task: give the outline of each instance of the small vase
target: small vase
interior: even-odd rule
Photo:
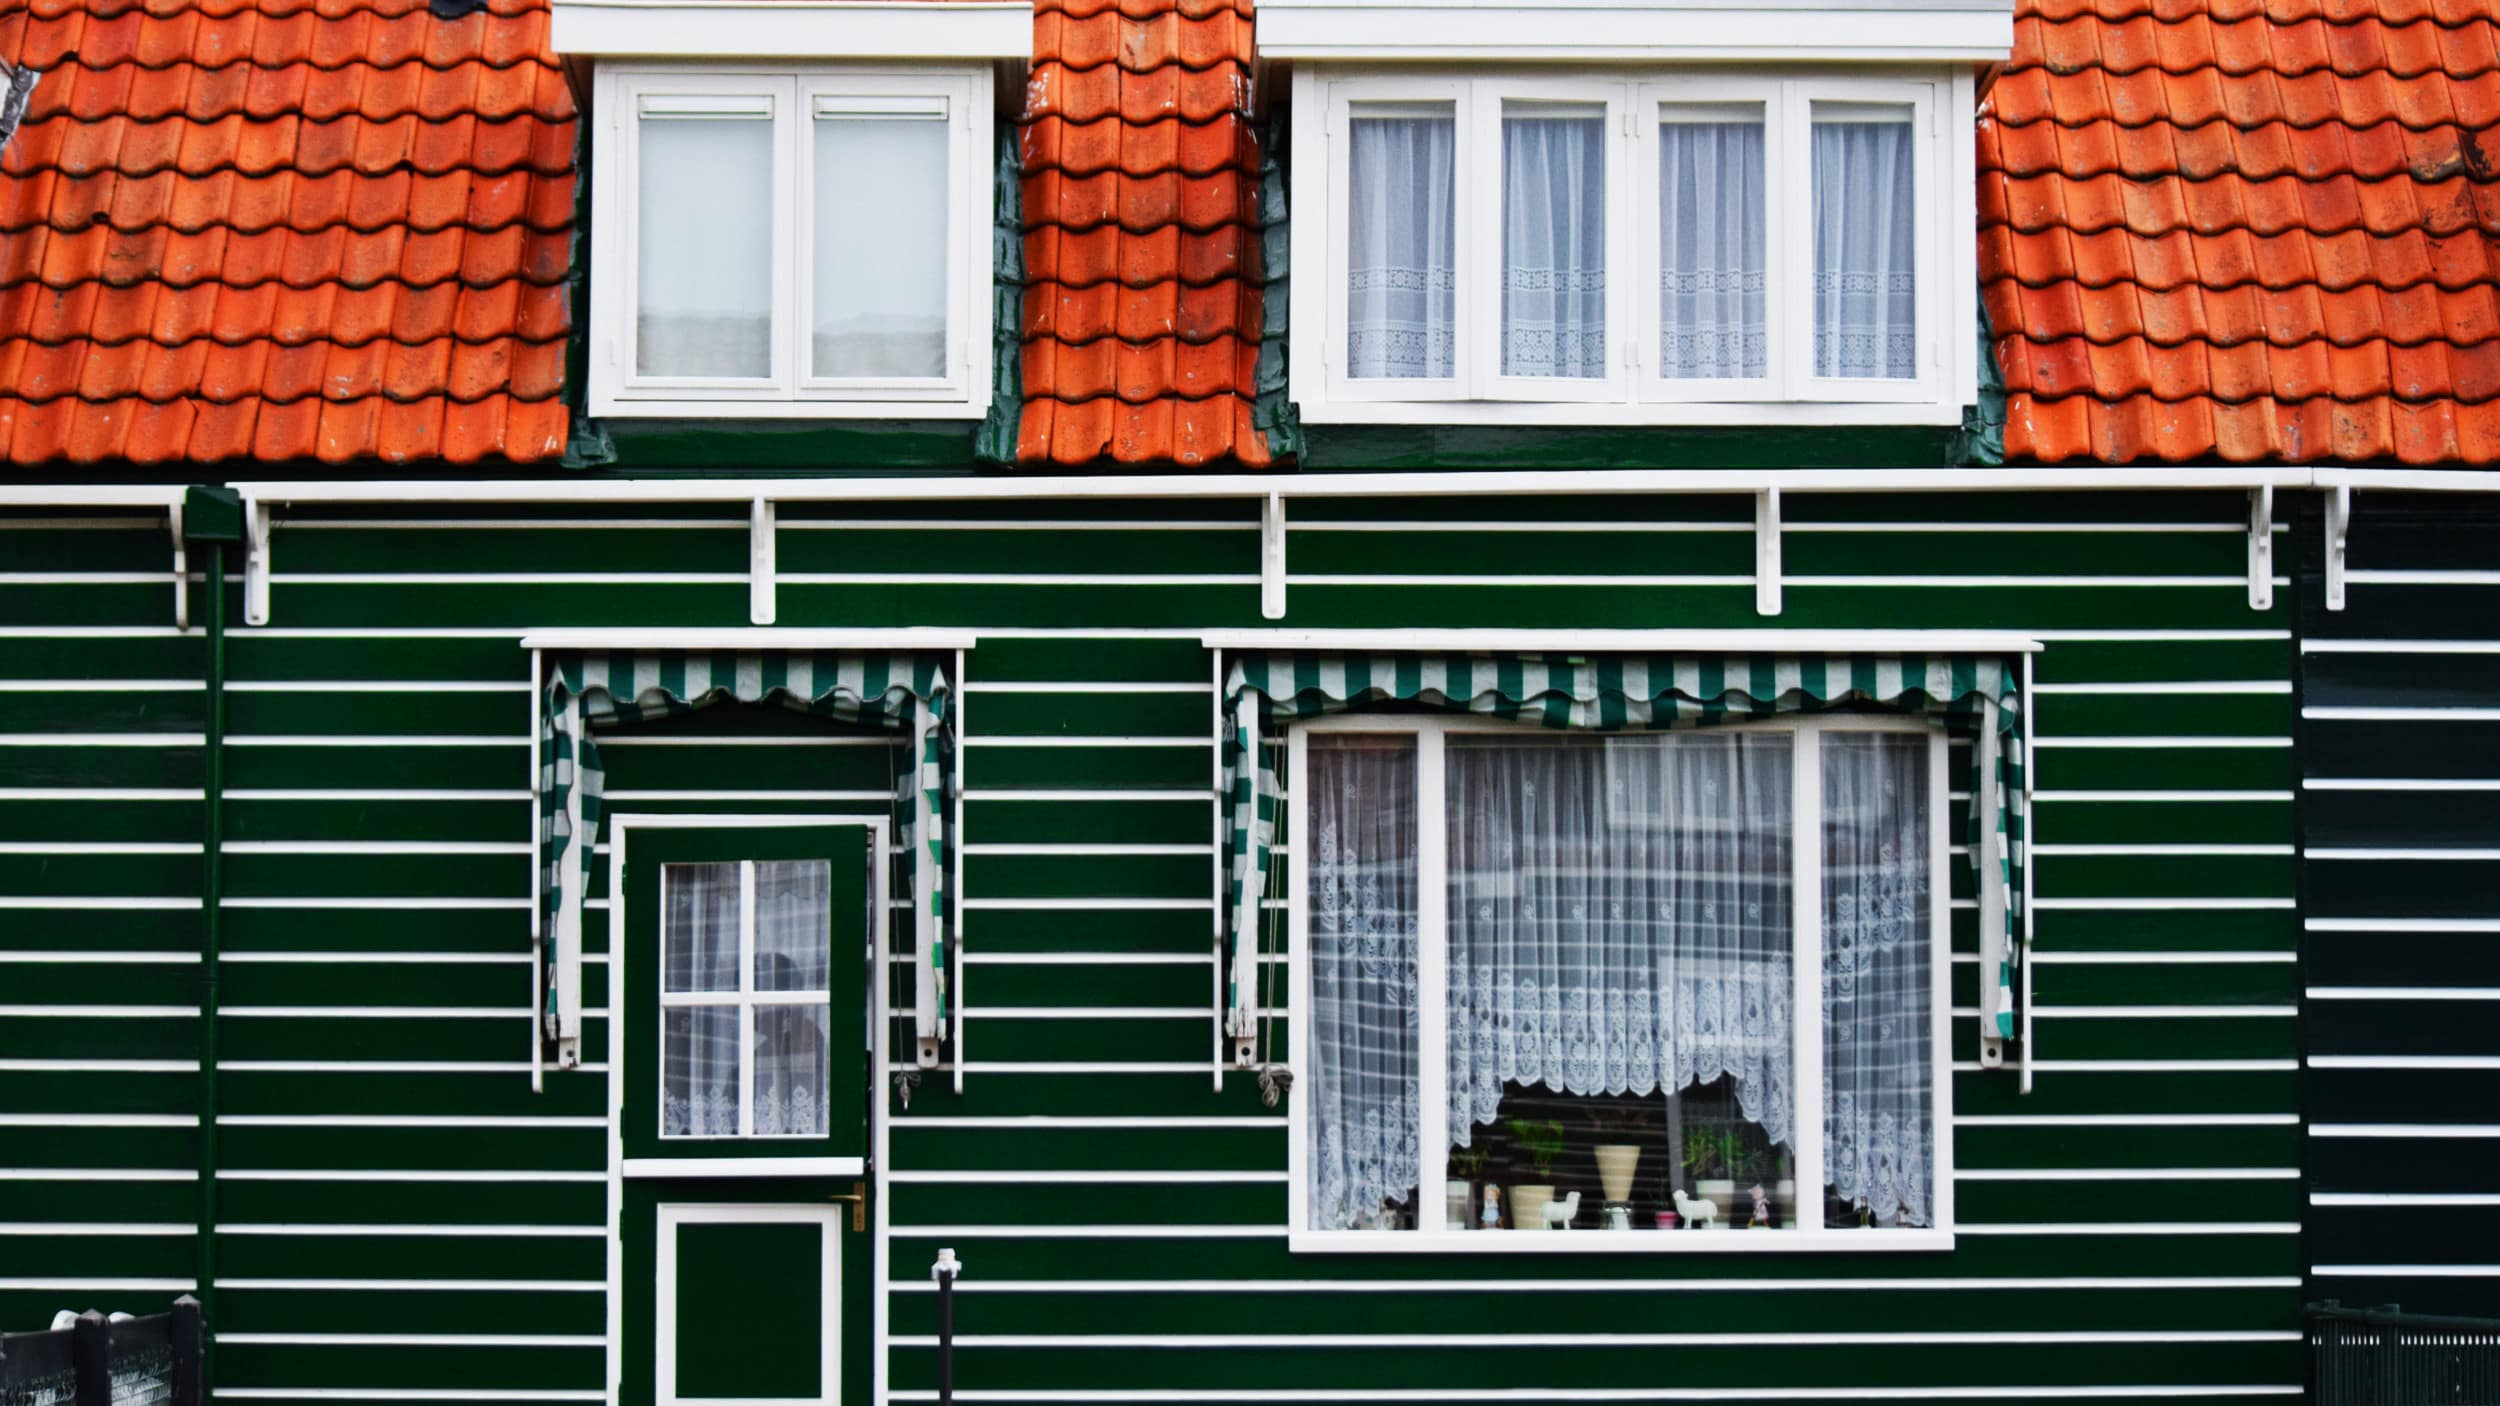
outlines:
[[[1545,1208],[1554,1199],[1555,1187],[1550,1184],[1513,1186],[1509,1194],[1512,1230],[1545,1230]]]
[[[1637,1144],[1600,1144],[1595,1147],[1594,1154],[1606,1200],[1617,1203],[1629,1203],[1641,1150]]]
[[[1474,1204],[1473,1184],[1462,1181],[1450,1181],[1445,1184],[1445,1221],[1447,1230],[1473,1230],[1471,1210]]]

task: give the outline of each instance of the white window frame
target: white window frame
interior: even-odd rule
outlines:
[[[604,417],[895,418],[977,418],[988,413],[992,374],[993,77],[987,64],[702,65],[602,63],[595,78],[592,236],[590,410]],[[645,376],[635,370],[639,115],[648,103],[754,102],[767,104],[774,127],[774,207],[771,211],[774,322],[770,376],[758,380]],[[927,378],[816,378],[809,363],[813,306],[814,148],[817,115],[827,110],[936,110],[948,126],[947,372]]]
[[[1967,65],[1895,64],[1754,71],[1702,69],[1383,68],[1306,62],[1292,76],[1298,160],[1293,173],[1293,261],[1306,275],[1293,281],[1290,390],[1306,422],[1321,423],[1602,426],[1956,424],[1977,395],[1976,169],[1968,133],[1976,92]],[[1498,377],[1501,101],[1505,98],[1606,103],[1619,120],[1609,129],[1609,375],[1603,383]],[[1760,105],[1769,160],[1766,223],[1770,360],[1762,379],[1668,380],[1658,366],[1657,108],[1675,103]],[[1347,375],[1349,112],[1363,104],[1451,103],[1457,120],[1457,377],[1443,382]],[[1811,105],[1817,101],[1910,105],[1915,123],[1918,375],[1900,380],[1812,376]]]
[[[1442,1225],[1448,1164],[1429,1150],[1447,1147],[1446,1059],[1447,939],[1446,739],[1460,734],[1556,735],[1546,728],[1471,717],[1349,713],[1297,723],[1288,732],[1287,802],[1309,794],[1309,738],[1317,733],[1402,734],[1416,738],[1418,841],[1418,997],[1419,1113],[1423,1146],[1415,1230],[1315,1230],[1309,1223],[1310,1134],[1306,1098],[1288,1099],[1288,1242],[1294,1252],[1612,1254],[1938,1251],[1955,1242],[1952,1063],[1949,742],[1942,728],[1923,720],[1872,716],[1801,716],[1716,730],[1794,734],[1791,796],[1793,956],[1796,1205],[1793,1225],[1769,1232],[1451,1232]],[[1820,1225],[1825,1169],[1822,1116],[1821,893],[1822,736],[1850,732],[1912,733],[1927,736],[1931,918],[1931,1205],[1935,1225],[1928,1228],[1828,1228]],[[1309,1065],[1298,1039],[1309,1028],[1308,848],[1297,825],[1288,849],[1288,1023],[1299,1062]]]
[[[757,932],[757,860],[739,860],[739,943],[736,987],[729,990],[673,992],[666,988],[670,935],[667,902],[669,871],[726,861],[663,862],[660,875],[656,982],[659,1026],[653,1033],[663,1062],[654,1092],[657,1101],[651,1111],[659,1142],[677,1143],[824,1141],[827,1131],[767,1134],[752,1130],[757,1009],[773,1005],[822,1006],[828,1010],[828,1051],[840,1044],[831,1022],[832,989],[761,990],[754,984]],[[673,1009],[732,1007],[738,1014],[737,1048],[739,1052],[737,1131],[731,1134],[669,1134],[665,1130],[667,1020]],[[828,976],[833,960],[828,928]]]

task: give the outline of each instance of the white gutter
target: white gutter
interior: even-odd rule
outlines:
[[[2221,467],[2076,467],[1975,469],[1535,470],[1280,474],[826,478],[732,478],[236,482],[246,515],[245,623],[268,623],[269,509],[302,504],[745,503],[750,512],[751,622],[762,626],[774,620],[772,536],[775,505],[793,503],[1241,500],[1262,502],[1261,603],[1265,618],[1283,618],[1288,500],[1402,495],[1458,497],[1751,494],[1756,498],[1757,608],[1767,616],[1780,612],[1780,493],[1859,494],[2062,491],[2242,491],[2250,497],[2250,599],[2256,610],[2271,606],[2272,492],[2322,489],[2333,494],[2325,557],[2328,609],[2340,611],[2350,496],[2355,490],[2500,493],[2500,472],[2479,470]],[[153,507],[177,517],[184,486],[103,485],[0,485],[0,508]]]

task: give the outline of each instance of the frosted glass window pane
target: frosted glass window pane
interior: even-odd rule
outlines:
[[[1814,247],[1814,375],[1836,377],[1914,379],[1917,372],[1913,109],[1906,105],[1816,104],[1812,144]]]
[[[1671,116],[1659,125],[1660,368],[1668,379],[1760,378],[1768,374],[1765,138],[1762,121],[1679,121]]]
[[[737,1135],[737,1109],[739,1088],[738,1009],[733,1006],[672,1007],[663,1011],[663,1076],[661,1133],[663,1137],[712,1137]]]
[[[1601,379],[1607,374],[1606,283],[1606,128],[1602,104],[1505,103],[1503,120],[1502,375]]]
[[[770,1005],[755,1008],[755,1069],[752,1128],[757,1136],[822,1135],[828,1131],[829,1007],[822,1005],[802,1006]]]
[[[756,940],[754,988],[759,991],[808,991],[828,989],[830,864],[823,860],[759,861],[756,867]]]
[[[733,863],[667,864],[662,869],[663,949],[664,990],[672,993],[733,991],[738,989],[737,969],[740,939],[740,865]]]
[[[1455,112],[1450,103],[1352,108],[1348,210],[1348,376],[1358,378],[1451,378],[1455,371]]]
[[[771,282],[774,200],[772,122],[768,117],[644,115],[639,118],[636,370],[648,376],[764,379],[771,377]]]
[[[810,373],[817,378],[943,377],[947,372],[948,122],[938,117],[841,115],[816,118],[814,153],[814,283]]]

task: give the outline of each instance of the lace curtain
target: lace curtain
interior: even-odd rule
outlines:
[[[736,862],[669,864],[662,869],[661,958],[663,996],[714,995],[733,998],[720,1004],[662,1005],[661,1132],[666,1137],[738,1137],[742,1060],[751,1060],[753,1107],[746,1132],[755,1136],[820,1135],[830,1128],[830,944],[831,868],[823,860],[780,860],[755,863],[755,945],[751,990],[756,993],[818,993],[815,1001],[761,1001],[739,995],[743,920],[742,865]],[[752,1045],[741,1055],[740,1020],[751,1011]]]
[[[1731,1076],[1741,1111],[1776,1143],[1791,1143],[1794,1104],[1789,853],[1791,745],[1787,736],[1725,734],[1449,742],[1449,1130],[1454,1146],[1469,1146],[1475,1125],[1494,1122],[1506,1082],[1577,1094],[1651,1094]]]
[[[1815,121],[1812,137],[1814,249],[1814,375],[1833,377],[1908,379],[1917,376],[1914,178],[1911,108],[1880,109],[1885,118]]]
[[[1455,116],[1363,116],[1359,108],[1350,123],[1347,375],[1359,378],[1449,378],[1455,374]]]
[[[1930,923],[1927,738],[1916,735],[1827,735],[1822,751],[1824,824],[1824,1113],[1828,1181],[1832,1192],[1882,1226],[1930,1226]]]
[[[1501,372],[1507,376],[1602,378],[1607,374],[1605,124],[1603,106],[1511,104],[1503,119],[1503,180]]]
[[[750,117],[645,115],[639,118],[636,227],[636,369],[640,374],[672,377],[763,378],[772,375],[772,222],[754,214],[774,208],[773,124],[767,113]]]
[[[1419,1180],[1419,1061],[1417,1055],[1417,840],[1415,750],[1411,742],[1315,738],[1309,754],[1309,922],[1312,1040],[1324,1056],[1311,1061],[1311,1225],[1317,1229],[1347,1229],[1387,1203],[1408,1203]]]
[[[1662,122],[1659,127],[1660,315],[1660,365],[1666,378],[1759,378],[1767,375],[1766,171],[1763,125],[1756,122]]]

